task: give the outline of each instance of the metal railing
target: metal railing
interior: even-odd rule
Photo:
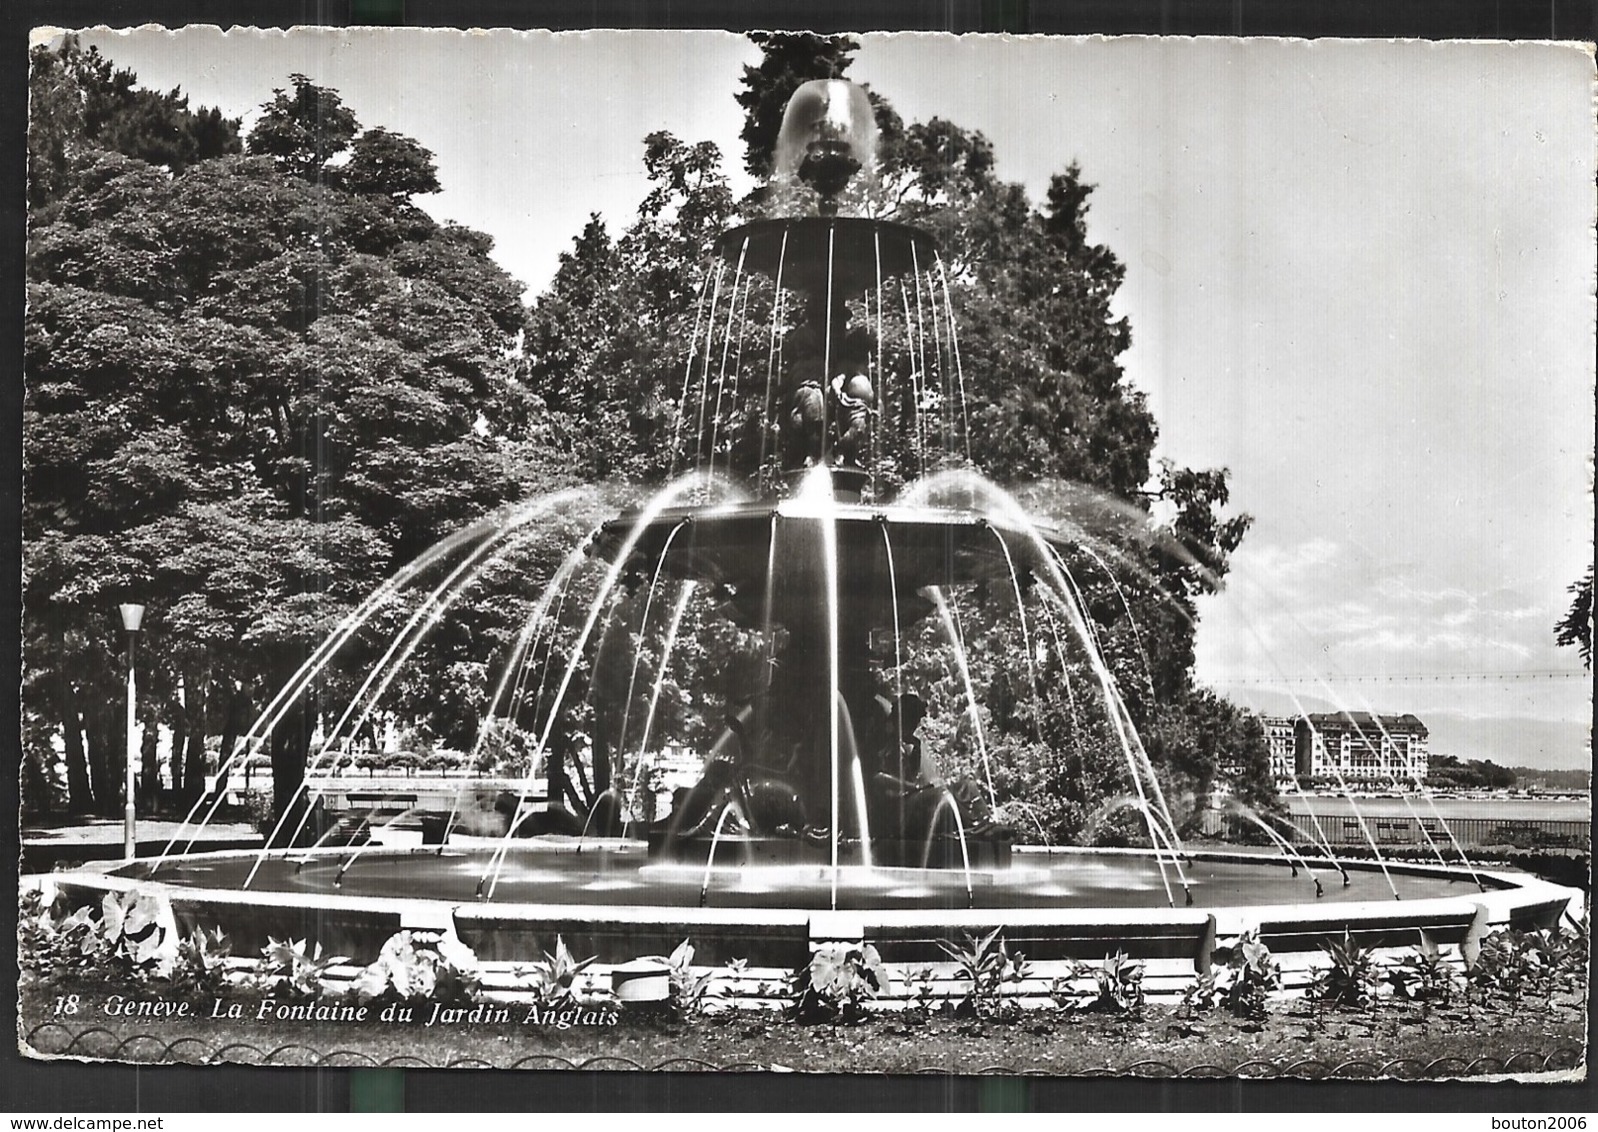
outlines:
[[[1450,851],[1449,832],[1465,847],[1508,846],[1529,849],[1585,849],[1590,847],[1592,825],[1580,820],[1460,817],[1444,818],[1364,815],[1364,823],[1379,846],[1408,847],[1428,850],[1432,842]],[[1277,824],[1277,829],[1287,839],[1301,845],[1318,845],[1321,832],[1333,846],[1361,847],[1369,845],[1358,818],[1348,813],[1317,813],[1320,833],[1309,814],[1288,813],[1286,825]],[[1204,814],[1202,830],[1206,835],[1247,844],[1258,840],[1258,827],[1240,815],[1213,811]]]

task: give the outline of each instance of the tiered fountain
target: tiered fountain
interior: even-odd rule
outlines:
[[[1373,945],[1415,946],[1422,926],[1441,942],[1464,945],[1489,922],[1552,923],[1570,894],[1528,878],[1435,867],[1326,864],[1326,885],[1302,859],[1186,852],[1070,579],[1071,539],[1035,524],[1009,496],[967,470],[963,375],[946,271],[926,231],[850,212],[871,190],[876,128],[864,91],[840,80],[801,86],[783,120],[770,196],[783,214],[734,227],[718,239],[684,373],[678,444],[699,466],[642,506],[602,522],[564,564],[528,622],[482,728],[522,717],[527,660],[558,626],[571,579],[584,569],[604,573],[560,665],[539,679],[553,690],[528,774],[547,782],[547,806],[529,823],[516,803],[501,837],[488,839],[452,811],[439,847],[339,846],[280,829],[270,852],[183,854],[58,878],[75,899],[137,884],[158,886],[184,926],[222,926],[244,947],[289,935],[365,961],[401,925],[450,926],[486,960],[517,961],[566,944],[613,965],[693,939],[703,961],[750,960],[752,972],[798,966],[818,939],[871,939],[887,960],[922,965],[942,959],[936,941],[1001,926],[1047,987],[1050,961],[1119,951],[1169,965],[1171,979],[1205,966],[1217,935],[1260,927],[1275,951],[1308,953],[1346,928]],[[968,693],[955,597],[980,581],[1011,589],[1027,650],[1072,647],[1088,659],[1153,848],[1118,852],[1015,847],[984,772],[953,782],[920,749],[915,733],[925,706],[901,676],[912,626],[941,623]],[[652,635],[664,671],[688,600],[709,601],[762,644],[762,665],[706,755],[705,774],[655,823],[633,820],[626,797],[650,743],[659,679],[639,736],[583,756],[556,742],[579,660],[606,639],[604,621],[627,591],[643,595],[639,632]],[[320,760],[364,719],[426,630],[481,569],[560,505],[543,500],[450,539],[379,592],[323,646],[251,732],[263,737],[370,614],[427,571],[458,563],[428,596],[323,745]],[[734,464],[756,467],[753,496],[714,499],[716,464]],[[922,477],[890,497],[884,452]],[[1022,592],[1042,594],[1049,630],[1027,623]],[[980,713],[972,699],[968,734],[981,747]]]

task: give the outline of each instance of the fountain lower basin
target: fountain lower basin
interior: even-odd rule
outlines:
[[[309,939],[356,962],[369,962],[389,936],[405,927],[450,928],[485,961],[519,962],[537,958],[561,936],[572,951],[610,965],[669,951],[688,937],[705,963],[741,959],[769,969],[800,966],[818,941],[859,938],[875,943],[887,962],[918,963],[944,959],[937,942],[1002,928],[1010,945],[1037,960],[1096,960],[1117,949],[1135,958],[1189,960],[1202,969],[1217,938],[1257,928],[1274,952],[1318,953],[1323,941],[1347,931],[1367,947],[1414,947],[1423,928],[1437,943],[1458,945],[1496,923],[1521,928],[1556,925],[1573,892],[1515,873],[1471,873],[1437,866],[1388,865],[1398,901],[1378,865],[1348,862],[1346,887],[1334,868],[1316,866],[1325,896],[1312,898],[1312,880],[1283,857],[1198,851],[1183,858],[1194,903],[1170,905],[1155,855],[1141,850],[1016,850],[1011,868],[971,871],[947,870],[842,867],[820,866],[744,866],[730,843],[728,865],[702,866],[651,861],[642,842],[551,839],[510,848],[491,900],[475,895],[493,847],[372,848],[338,877],[348,851],[298,853],[266,860],[248,891],[239,887],[257,858],[254,852],[195,854],[166,861],[150,877],[147,861],[58,874],[51,881],[73,903],[97,901],[104,892],[147,886],[162,892],[182,932],[220,927],[244,954],[275,938]]]

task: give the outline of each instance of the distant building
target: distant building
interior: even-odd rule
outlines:
[[[1365,712],[1338,713],[1313,713],[1294,718],[1267,717],[1264,722],[1274,776],[1280,780],[1296,777],[1342,779],[1350,783],[1422,782],[1428,773],[1428,729],[1414,714],[1376,715]]]
[[[1264,717],[1262,721],[1270,756],[1270,764],[1273,777],[1280,781],[1290,778],[1294,775],[1294,718]]]

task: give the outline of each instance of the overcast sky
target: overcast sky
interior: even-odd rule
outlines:
[[[1074,158],[1095,185],[1088,230],[1128,267],[1117,309],[1130,318],[1134,345],[1122,359],[1132,385],[1146,392],[1161,429],[1159,454],[1186,465],[1230,467],[1235,504],[1255,516],[1226,596],[1204,603],[1199,676],[1246,699],[1267,679],[1324,703],[1419,714],[1433,724],[1434,748],[1511,763],[1584,764],[1591,687],[1573,650],[1553,647],[1553,629],[1592,553],[1594,153],[1592,58],[1563,46],[1148,39],[1080,40],[868,35],[849,75],[888,97],[908,122],[941,116],[989,135],[1002,177],[1040,190]],[[715,33],[474,34],[378,30],[245,34],[200,30],[87,36],[149,87],[182,86],[193,102],[249,117],[295,71],[338,89],[362,122],[410,134],[435,153],[445,191],[425,202],[431,212],[491,233],[499,261],[536,294],[591,211],[622,227],[642,194],[641,139],[654,129],[719,143],[741,192],[740,112],[732,99],[742,67],[759,55],[743,38]]]

